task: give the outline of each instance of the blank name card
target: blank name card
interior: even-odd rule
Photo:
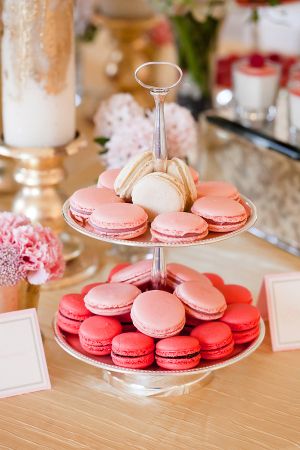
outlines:
[[[0,314],[0,398],[46,389],[50,389],[50,381],[37,316],[35,308],[2,314]]]
[[[258,306],[263,310],[264,308],[264,302],[267,309],[267,313],[269,321],[272,345],[273,351],[300,349],[300,271],[293,273],[288,273],[269,275],[265,276],[264,281],[258,302]]]

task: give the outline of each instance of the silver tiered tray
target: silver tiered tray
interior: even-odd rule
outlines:
[[[235,346],[233,354],[227,358],[213,362],[201,361],[197,367],[193,369],[177,371],[171,371],[161,370],[154,365],[144,370],[122,368],[113,364],[110,356],[96,357],[88,354],[81,348],[78,336],[63,333],[57,325],[55,316],[53,323],[55,338],[58,344],[68,353],[81,361],[99,368],[100,377],[114,387],[121,391],[142,396],[158,396],[179,395],[190,392],[194,388],[207,382],[214,371],[236,363],[247,357],[256,350],[263,340],[265,333],[264,321],[260,320],[260,332],[258,338],[248,344]],[[210,233],[205,239],[189,244],[169,244],[152,241],[150,230],[138,239],[124,240],[107,238],[97,235],[88,224],[80,224],[71,216],[69,199],[63,205],[63,214],[67,223],[77,231],[92,238],[118,245],[153,248],[153,258],[151,278],[152,289],[163,289],[166,285],[166,266],[164,254],[164,247],[181,247],[201,245],[218,242],[238,235],[253,226],[257,218],[256,209],[253,203],[246,198],[241,197],[249,211],[249,216],[245,225],[236,231],[225,233]],[[144,64],[137,69],[135,75],[136,79],[141,85],[149,90],[154,99],[156,107],[154,136],[153,143],[153,151],[156,157],[160,162],[160,167],[164,170],[166,166],[167,158],[166,138],[165,134],[163,105],[165,97],[170,89],[180,82],[182,75],[181,69],[173,63],[153,62]],[[162,65],[177,72],[177,80],[164,87],[151,85],[150,81],[144,82],[143,73],[147,75],[147,68],[151,63],[157,66]]]

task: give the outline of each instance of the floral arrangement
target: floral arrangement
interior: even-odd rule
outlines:
[[[64,271],[64,263],[61,244],[59,240],[50,229],[39,224],[33,225],[24,215],[18,215],[8,212],[1,212],[0,217],[0,286],[13,286],[23,279],[27,280],[30,284],[39,285],[62,276]]]
[[[133,156],[138,153],[148,150],[152,145],[154,122],[154,110],[144,110],[135,100],[130,94],[116,94],[101,103],[94,118],[96,142],[103,146],[106,163],[109,168],[113,168],[122,167]],[[197,151],[197,125],[189,110],[174,103],[165,103],[165,121],[168,151],[170,158],[175,156],[183,158],[187,158],[189,154]]]

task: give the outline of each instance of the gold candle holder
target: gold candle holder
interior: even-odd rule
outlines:
[[[98,258],[94,251],[88,247],[77,237],[65,230],[65,223],[62,216],[62,206],[67,196],[60,190],[60,184],[66,177],[66,171],[64,165],[65,158],[76,154],[87,146],[87,140],[77,131],[75,139],[65,146],[32,148],[11,147],[2,142],[0,146],[0,155],[15,161],[14,178],[19,187],[12,203],[12,210],[17,213],[25,214],[33,222],[39,222],[49,227],[60,236],[63,247],[64,258],[66,262],[66,269],[64,277],[60,280],[46,284],[46,288],[55,288],[77,283],[93,275],[98,267]]]

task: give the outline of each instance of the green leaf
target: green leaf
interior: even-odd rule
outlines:
[[[102,136],[98,137],[97,136],[94,140],[94,142],[95,142],[100,145],[104,147],[105,145],[109,140],[109,138]]]

